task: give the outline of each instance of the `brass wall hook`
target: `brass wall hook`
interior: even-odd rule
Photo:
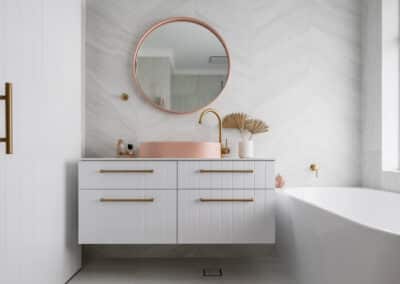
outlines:
[[[120,97],[121,97],[121,100],[126,101],[129,99],[129,95],[126,93],[122,93]]]
[[[318,178],[319,168],[320,167],[316,164],[311,164],[310,167],[310,171],[314,172],[315,173],[315,177]]]

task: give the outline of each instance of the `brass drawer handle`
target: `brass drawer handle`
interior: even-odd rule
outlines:
[[[149,169],[133,170],[109,170],[101,169],[100,168],[99,173],[105,174],[106,173],[154,173],[154,171],[153,169]]]
[[[255,201],[254,198],[200,198],[200,201],[203,202],[253,202]]]
[[[251,169],[247,170],[214,170],[200,169],[200,173],[254,173],[254,170]]]
[[[5,137],[1,138],[0,137],[0,142],[2,142],[6,144],[6,154],[13,154],[13,128],[12,103],[13,99],[12,90],[12,84],[10,83],[5,83],[5,95],[1,96],[0,95],[0,100],[4,100],[5,102]]]
[[[154,202],[154,198],[100,198],[100,202]]]

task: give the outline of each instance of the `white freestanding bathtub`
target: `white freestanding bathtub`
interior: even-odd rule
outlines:
[[[328,187],[318,188],[293,188],[277,191],[277,243],[278,253],[286,263],[289,271],[299,284],[400,284],[400,194],[362,188]]]

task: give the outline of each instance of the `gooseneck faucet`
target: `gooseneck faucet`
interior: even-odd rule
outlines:
[[[218,121],[218,128],[219,138],[219,142],[221,146],[221,155],[223,155],[228,154],[230,150],[229,149],[226,145],[226,147],[223,146],[222,141],[222,121],[220,116],[217,112],[217,111],[211,108],[206,108],[208,109],[203,110],[199,118],[199,124],[202,124],[202,122],[204,115],[208,113],[212,113],[217,117]]]

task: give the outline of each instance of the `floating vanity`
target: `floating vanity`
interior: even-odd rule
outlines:
[[[83,159],[79,165],[79,244],[262,244],[275,242],[274,186],[274,161],[266,159],[219,159],[230,152],[228,145],[222,143],[222,119],[215,109],[207,108],[200,113],[198,123],[202,123],[206,114],[213,114],[218,122],[218,142],[164,141],[141,143],[138,159]],[[143,34],[138,43],[134,53],[132,72],[137,90],[145,100],[158,109],[169,113],[180,114],[192,113],[205,107],[217,98],[227,83],[230,71],[230,58],[226,44],[216,30],[203,22],[192,18],[179,17],[168,19],[156,24]],[[154,50],[173,51],[173,58],[162,58],[154,55]],[[251,122],[246,115],[239,113],[243,121],[240,125]],[[123,94],[122,99],[127,100],[130,96]],[[183,63],[189,58],[197,59]],[[161,91],[156,94],[153,87]],[[260,133],[258,129],[250,134]],[[163,40],[174,37],[173,41]],[[195,90],[201,85],[204,89]],[[184,41],[177,43],[176,38]],[[176,37],[181,30],[181,35]]]
[[[213,160],[192,159],[83,159],[79,164],[79,244],[252,244],[275,243],[274,182],[274,161],[266,159],[241,160],[237,159],[217,159]]]

